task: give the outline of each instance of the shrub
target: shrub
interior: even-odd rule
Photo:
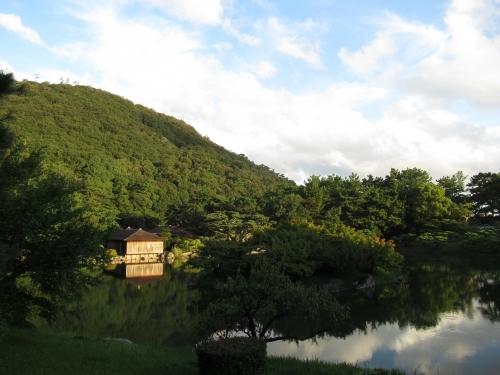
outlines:
[[[473,253],[480,254],[492,254],[500,252],[500,236],[496,230],[481,230],[476,232],[468,232],[465,234],[461,244],[463,250]]]
[[[201,375],[255,375],[266,373],[266,362],[267,352],[266,343],[262,340],[251,337],[233,337],[231,338],[222,338],[218,340],[205,341],[197,345],[196,350],[199,371]]]
[[[172,253],[175,257],[175,259],[180,259],[183,253],[183,251],[181,249],[174,247],[171,252],[172,252]]]

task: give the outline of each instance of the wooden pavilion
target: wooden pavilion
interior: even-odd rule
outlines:
[[[141,228],[135,229],[128,227],[112,236],[107,243],[107,248],[116,250],[118,254],[128,256],[144,256],[153,254],[158,255],[163,254],[163,238],[155,234],[142,230]]]

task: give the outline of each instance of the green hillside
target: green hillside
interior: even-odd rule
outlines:
[[[191,126],[180,120],[154,111],[113,94],[86,86],[78,86],[22,81],[23,90],[7,97],[2,109],[12,113],[14,119],[9,122],[9,129],[29,146],[44,147],[46,168],[67,177],[84,182],[86,190],[86,199],[98,216],[106,218],[110,223],[116,221],[122,225],[151,226],[166,220],[173,224],[182,224],[182,216],[195,213],[186,211],[186,206],[192,211],[197,204],[202,211],[224,205],[255,208],[262,205],[261,198],[265,192],[282,181],[286,184],[294,184],[263,165],[257,166],[245,157],[231,152],[203,137]]]

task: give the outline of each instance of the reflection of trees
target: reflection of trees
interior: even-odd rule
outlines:
[[[138,342],[145,342],[161,344],[183,344],[187,342],[191,315],[187,307],[198,298],[198,291],[189,291],[187,287],[188,276],[184,274],[175,274],[139,286],[132,281],[119,279],[112,277],[105,277],[102,286],[91,290],[80,305],[74,307],[81,310],[78,314],[68,316],[59,320],[55,325],[56,330],[64,332],[72,332],[85,335],[123,337]]]
[[[351,318],[340,332],[333,333],[334,336],[346,336],[352,334],[356,329],[366,333],[369,329],[376,329],[379,325],[392,324],[398,324],[401,328],[411,326],[421,329],[436,326],[440,320],[440,315],[446,312],[463,312],[472,318],[473,310],[473,298],[477,297],[478,291],[477,285],[470,276],[452,271],[445,267],[438,268],[428,267],[410,270],[408,276],[409,285],[388,285],[375,288],[371,295],[364,292],[353,292],[342,297],[341,302],[348,302],[351,306]]]
[[[500,276],[496,275],[495,276],[489,275],[480,275],[475,277],[475,279],[478,283],[479,287],[479,306],[478,308],[484,316],[492,322],[500,322]]]
[[[478,285],[470,276],[455,272],[446,267],[437,268],[427,266],[410,270],[408,276],[409,285],[388,285],[377,287],[371,291],[356,291],[348,292],[338,296],[340,303],[350,303],[350,318],[336,332],[331,332],[323,336],[345,337],[350,335],[357,330],[365,333],[382,325],[389,324],[397,324],[402,328],[410,326],[421,329],[438,325],[441,315],[446,312],[460,312],[465,313],[472,318],[473,312],[473,300],[478,294]],[[277,334],[287,331],[286,323],[280,322],[275,328]]]
[[[213,290],[206,288],[194,291],[187,290],[187,281],[192,276],[181,274],[174,274],[139,287],[128,281],[105,276],[102,287],[95,288],[88,293],[83,304],[74,307],[82,311],[77,315],[65,317],[56,323],[56,329],[86,335],[124,337],[139,342],[182,344],[188,341],[188,329],[192,318],[189,308],[197,303],[201,310],[214,298]],[[472,317],[474,311],[473,300],[478,297],[480,312],[492,322],[500,322],[500,275],[470,275],[451,270],[445,266],[440,268],[426,266],[409,270],[408,276],[409,286],[387,285],[374,288],[373,292],[353,291],[338,296],[340,303],[350,303],[350,318],[336,332],[329,332],[326,336],[344,337],[350,335],[357,330],[365,332],[386,324],[398,324],[401,328],[412,326],[421,329],[436,326],[442,314],[448,312],[462,312]],[[277,334],[287,331],[286,323],[280,323],[275,328]]]

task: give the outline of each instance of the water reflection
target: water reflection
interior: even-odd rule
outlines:
[[[396,367],[412,370],[416,368],[430,374],[489,374],[500,373],[499,339],[500,335],[500,278],[498,274],[465,273],[445,267],[426,266],[409,270],[407,277],[409,284],[405,286],[395,285],[379,286],[369,292],[350,292],[339,296],[342,302],[351,303],[351,318],[338,332],[330,332],[312,341],[298,343],[276,342],[268,344],[268,353],[272,354],[365,364],[370,367]],[[189,344],[189,328],[192,320],[193,306],[199,302],[201,306],[209,301],[200,301],[202,291],[188,289],[188,283],[194,276],[176,271],[166,263],[162,270],[162,278],[124,279],[104,275],[102,285],[87,294],[83,303],[73,306],[80,314],[62,319],[56,323],[55,330],[90,336],[104,336],[123,337],[133,341],[175,345]],[[210,299],[211,291],[207,288],[203,296]],[[147,280],[148,284],[135,285],[137,281]]]
[[[499,348],[500,326],[499,321],[500,284],[498,275],[475,275],[465,274],[443,267],[423,267],[409,271],[409,283],[407,287],[391,285],[376,288],[372,293],[351,292],[339,298],[352,304],[351,319],[340,334],[335,333],[302,343],[269,343],[267,353],[302,358],[317,358],[328,361],[345,361],[373,367],[397,367],[412,371],[418,367],[420,371],[431,374],[492,374],[500,372],[500,358],[497,354]]]
[[[124,279],[147,278],[155,277],[159,277],[163,276],[164,272],[164,262],[146,263],[142,263],[134,264],[122,262],[122,263],[113,265],[112,267],[108,266],[105,270],[107,272]]]
[[[479,301],[480,305],[478,307],[482,314],[492,322],[500,322],[500,278],[497,274],[496,276],[490,275],[480,275],[475,278],[479,284]]]
[[[189,329],[192,318],[192,307],[199,297],[199,292],[195,290],[188,290],[187,283],[191,276],[181,273],[172,272],[168,264],[162,265],[162,278],[150,278],[123,279],[104,274],[101,285],[89,291],[81,303],[70,306],[76,313],[69,315],[58,320],[51,329],[60,332],[72,332],[79,335],[104,337],[108,336],[126,338],[136,342],[175,345],[186,345],[189,341]],[[43,328],[50,328],[42,321],[36,321],[36,326]]]
[[[412,370],[418,367],[420,371],[430,374],[494,374],[500,367],[500,358],[498,357],[500,326],[494,325],[479,314],[475,314],[474,319],[462,312],[449,313],[442,317],[436,326],[425,329],[419,329],[415,327],[399,328],[397,324],[386,324],[380,325],[375,329],[364,332],[358,330],[344,339],[326,338],[318,339],[316,343],[310,341],[298,344],[292,343],[269,343],[268,348],[268,354],[291,356],[302,358],[316,358],[327,361],[343,361],[365,365],[369,367],[395,367]]]

